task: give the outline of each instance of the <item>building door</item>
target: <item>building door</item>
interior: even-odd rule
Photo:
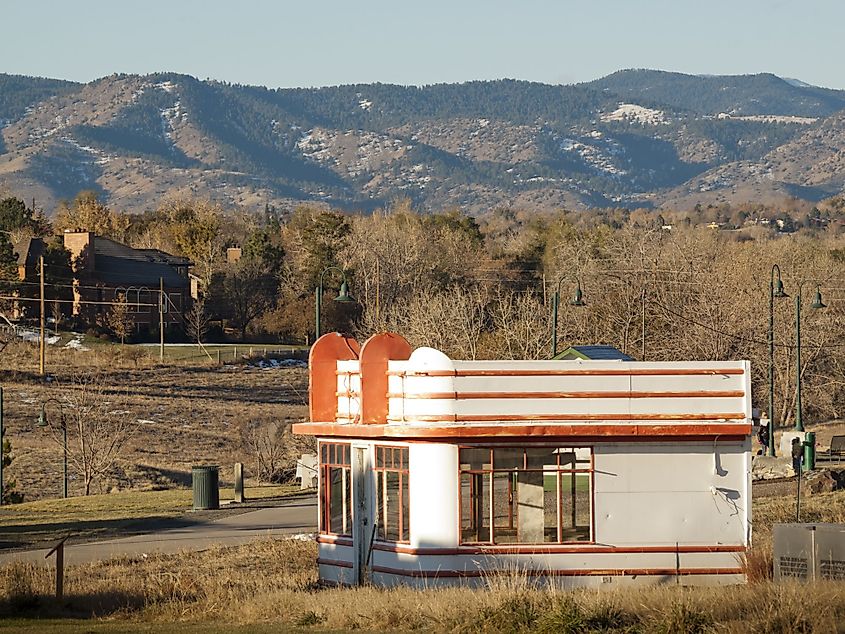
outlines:
[[[370,451],[368,446],[353,446],[352,467],[353,489],[353,545],[355,553],[353,576],[357,584],[364,584],[369,581],[372,567],[372,546],[374,538],[373,501],[371,476]]]

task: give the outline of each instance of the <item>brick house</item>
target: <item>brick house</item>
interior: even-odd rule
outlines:
[[[125,295],[136,332],[158,328],[160,291],[163,284],[165,328],[176,323],[182,326],[185,312],[190,309],[191,301],[189,274],[190,261],[183,257],[172,255],[156,249],[137,249],[87,231],[64,232],[64,246],[70,252],[73,269],[74,299],[73,314],[92,322],[110,310],[110,303]]]

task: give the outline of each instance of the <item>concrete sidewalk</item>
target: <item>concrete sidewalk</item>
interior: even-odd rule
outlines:
[[[152,553],[171,553],[186,550],[202,550],[214,545],[232,546],[261,538],[316,532],[317,512],[316,496],[295,498],[284,505],[252,511],[223,518],[136,536],[87,543],[71,544],[65,547],[65,564],[76,564],[102,560],[117,556],[135,556]],[[16,561],[51,564],[54,559],[44,560],[49,548],[5,553],[0,554],[0,565]]]

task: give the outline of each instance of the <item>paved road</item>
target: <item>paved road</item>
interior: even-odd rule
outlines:
[[[213,545],[236,545],[264,537],[274,537],[315,532],[317,516],[316,496],[295,498],[283,505],[253,511],[157,532],[95,542],[68,545],[65,549],[65,563],[74,564],[106,559],[114,556],[150,553],[170,553],[185,550],[202,550]],[[0,553],[0,565],[16,561],[21,561],[46,563],[45,556],[49,549]]]

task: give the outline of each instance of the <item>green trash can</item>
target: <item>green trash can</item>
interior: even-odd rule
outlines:
[[[202,510],[219,509],[219,470],[218,466],[192,466],[193,510]]]

